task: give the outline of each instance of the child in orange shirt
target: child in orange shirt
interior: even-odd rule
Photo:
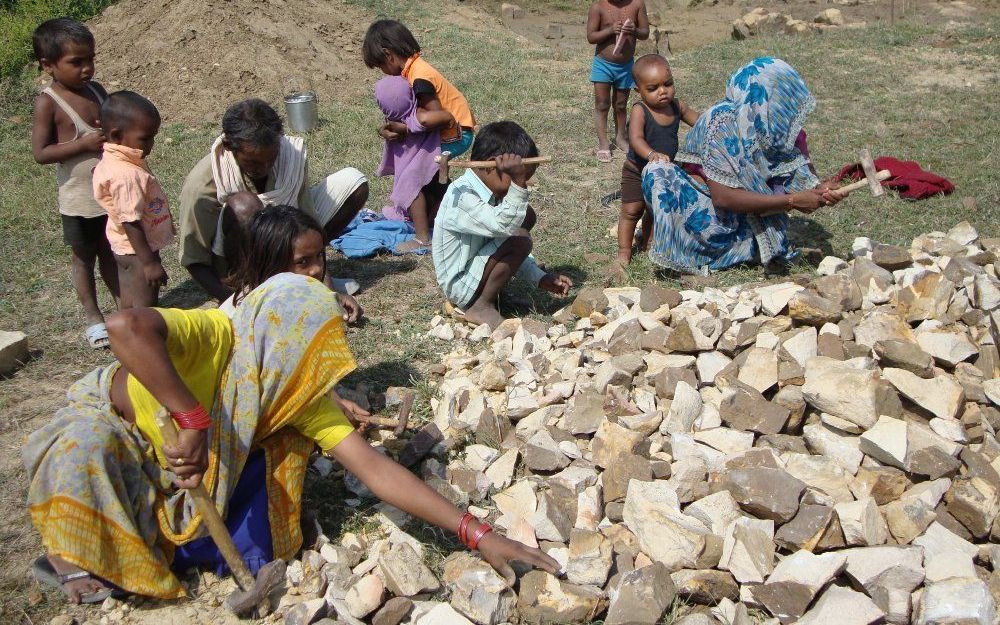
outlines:
[[[472,145],[474,137],[475,118],[464,95],[431,65],[420,56],[421,48],[410,31],[400,22],[393,20],[377,20],[368,29],[363,43],[362,54],[365,64],[370,68],[378,68],[387,75],[401,75],[409,81],[417,98],[418,107],[429,111],[444,110],[451,114],[453,120],[444,120],[439,124],[426,127],[428,131],[439,130],[441,135],[441,150],[455,157],[466,152]],[[399,122],[386,122],[380,130],[380,135],[387,140],[396,140],[406,135],[406,125]]]
[[[101,107],[101,124],[107,138],[102,159],[94,170],[93,185],[95,198],[109,215],[106,233],[119,268],[122,308],[157,306],[159,289],[166,284],[168,276],[163,268],[159,252],[173,241],[175,232],[166,195],[157,179],[149,170],[145,160],[152,148],[160,125],[158,109],[148,100],[132,91],[119,91],[110,95]]]

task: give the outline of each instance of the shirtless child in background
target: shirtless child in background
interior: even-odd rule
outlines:
[[[587,24],[587,38],[589,43],[595,44],[595,55],[592,65],[591,77],[595,90],[595,123],[599,145],[596,156],[600,162],[611,162],[611,146],[607,134],[608,114],[613,102],[615,116],[616,136],[615,142],[618,149],[628,151],[629,143],[626,133],[626,111],[630,90],[635,87],[631,73],[637,40],[646,40],[649,35],[649,24],[644,0],[598,0],[590,7]],[[622,46],[616,55],[615,49],[619,33],[623,33]]]

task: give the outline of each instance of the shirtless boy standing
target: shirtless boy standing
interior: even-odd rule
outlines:
[[[587,24],[587,37],[589,43],[595,44],[595,52],[590,79],[595,88],[595,123],[599,145],[597,152],[598,161],[611,162],[611,146],[607,135],[608,113],[613,101],[615,115],[617,148],[625,152],[630,148],[626,132],[626,111],[629,94],[634,85],[631,73],[637,40],[646,40],[649,35],[649,24],[644,0],[598,0],[590,7]],[[615,49],[620,34],[623,40],[616,54]]]

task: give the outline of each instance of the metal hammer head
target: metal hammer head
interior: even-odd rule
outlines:
[[[884,195],[885,192],[877,176],[877,172],[869,150],[867,148],[859,151],[859,157],[864,173],[866,179],[873,196],[878,197]]]
[[[443,184],[447,184],[449,180],[449,160],[452,154],[448,151],[442,151],[440,157],[438,158],[439,170],[439,183]]]
[[[268,615],[273,609],[269,596],[272,591],[284,582],[285,578],[286,562],[279,558],[266,564],[260,568],[252,587],[246,590],[236,590],[226,599],[225,604],[230,611],[238,616],[253,614],[257,619]]]

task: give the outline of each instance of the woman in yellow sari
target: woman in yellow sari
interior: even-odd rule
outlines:
[[[302,487],[309,454],[316,444],[362,480],[378,498],[432,524],[475,538],[483,558],[511,580],[510,560],[519,560],[556,573],[558,564],[542,552],[490,532],[392,460],[378,453],[354,429],[327,392],[356,365],[346,342],[335,294],[316,279],[282,272],[248,293],[231,320],[219,310],[136,309],[117,314],[107,324],[117,363],[96,369],[69,389],[69,405],[58,412],[52,422],[30,435],[22,453],[29,478],[28,508],[48,555],[37,564],[55,574],[71,602],[101,600],[113,585],[128,592],[162,598],[183,597],[184,591],[170,566],[190,542],[205,537],[204,527],[185,490],[203,481],[225,519],[239,493],[249,489],[243,473],[263,472],[270,546],[241,549],[252,569],[260,565],[252,556],[290,559],[301,547],[300,513]],[[181,427],[177,448],[164,446],[153,418],[162,405]],[[259,481],[248,490],[260,495]]]

